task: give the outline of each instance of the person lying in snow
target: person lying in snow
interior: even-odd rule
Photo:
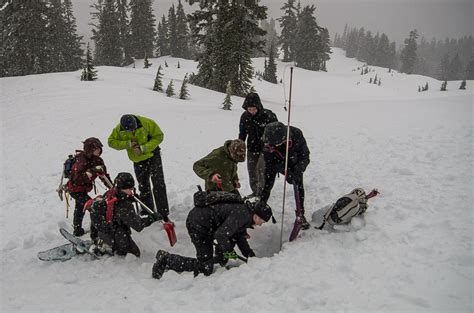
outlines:
[[[196,277],[200,272],[207,276],[212,274],[215,262],[224,266],[229,259],[237,259],[238,257],[234,250],[234,246],[237,245],[239,249],[246,258],[255,256],[254,251],[250,247],[247,241],[248,236],[246,230],[255,226],[259,226],[268,221],[272,216],[272,211],[270,207],[262,202],[252,203],[248,202],[240,203],[219,203],[203,206],[195,206],[189,213],[186,221],[186,225],[190,238],[196,249],[196,258],[186,257],[169,253],[163,250],[159,250],[156,255],[156,261],[152,270],[152,277],[157,279],[161,278],[165,271],[170,270],[178,272],[193,272]],[[214,248],[214,240],[217,242]]]
[[[99,241],[96,246],[92,247],[93,252],[98,253],[110,253],[125,256],[128,252],[140,258],[140,250],[134,241],[131,236],[131,229],[139,232],[161,218],[159,213],[151,214],[143,218],[137,214],[134,205],[134,192],[135,182],[133,176],[129,173],[118,173],[115,179],[113,188],[107,191],[102,198],[93,199],[86,204],[85,208],[91,211],[91,219],[98,232]]]

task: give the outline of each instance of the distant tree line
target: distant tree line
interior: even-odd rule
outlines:
[[[349,28],[346,23],[342,36],[336,33],[333,46],[344,49],[346,52],[346,56],[350,58],[355,58],[360,61],[367,63],[367,65],[371,65],[389,68],[396,68],[398,63],[397,57],[396,44],[395,42],[391,42],[385,33],[372,35],[374,34],[372,32],[363,28]]]
[[[416,29],[411,31],[399,50],[397,51],[395,42],[389,42],[388,38],[385,34],[373,36],[370,31],[365,31],[363,27],[359,29],[353,28],[349,28],[347,24],[342,35],[336,34],[334,40],[334,46],[344,49],[347,57],[354,57],[359,60],[368,64],[378,66],[397,69],[401,72],[409,74],[418,74],[432,77],[441,80],[453,80],[474,79],[474,42],[472,36],[465,36],[459,39],[453,39],[447,38],[443,41],[437,41],[434,37],[429,43],[423,36],[418,43],[419,34]]]

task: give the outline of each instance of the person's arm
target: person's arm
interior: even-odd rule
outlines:
[[[243,217],[235,210],[234,213],[230,214],[222,224],[218,228],[214,234],[214,238],[217,242],[219,249],[223,252],[229,252],[233,250],[234,245],[231,238],[237,233],[239,229],[245,226],[246,222]]]
[[[125,203],[120,203],[121,207],[117,209],[116,213],[118,216],[117,218],[124,224],[128,226],[138,232],[140,232],[146,227],[150,225],[152,221],[147,217],[141,217],[135,213],[132,202],[127,202]]]
[[[87,162],[84,157],[78,156],[71,170],[71,180],[74,185],[87,185],[91,180],[87,174],[86,173],[87,169],[88,170],[87,166]]]
[[[121,128],[120,124],[114,128],[112,132],[109,136],[108,139],[108,146],[114,149],[119,150],[129,149],[131,146],[130,140],[121,139],[120,134],[120,128]]]
[[[210,163],[212,163],[213,155],[212,151],[211,153],[206,156],[195,162],[193,166],[193,170],[198,176],[206,181],[210,180],[212,175],[216,174],[214,169],[210,168]]]
[[[237,246],[242,253],[244,257],[248,258],[249,257],[254,257],[255,255],[254,251],[250,247],[246,236],[247,236],[246,232],[245,232],[237,234],[234,238],[237,245]]]
[[[245,111],[241,116],[239,126],[239,136],[238,138],[244,141],[246,140],[247,136],[247,130],[246,125],[247,121]]]
[[[156,122],[150,119],[146,118],[142,118],[144,122],[142,126],[147,130],[149,136],[149,140],[144,144],[140,146],[142,152],[145,153],[147,152],[154,151],[164,139],[164,135],[160,128],[156,123]]]

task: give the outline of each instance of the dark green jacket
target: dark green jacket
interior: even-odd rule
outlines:
[[[126,149],[130,160],[136,163],[149,159],[154,155],[154,150],[158,148],[159,145],[163,140],[164,135],[159,126],[151,119],[136,115],[135,116],[138,120],[138,127],[133,135],[132,132],[126,131],[118,124],[113,130],[108,139],[108,146],[117,150],[122,150]],[[131,142],[132,138],[136,140],[140,146],[142,154],[138,155],[134,154],[131,148]]]
[[[222,147],[215,149],[208,155],[194,163],[193,168],[194,172],[200,177],[205,180],[205,190],[220,190],[215,183],[210,180],[215,173],[220,174],[222,182],[222,187],[224,191],[231,191],[235,190],[235,181],[239,180],[237,172],[237,163],[230,156],[228,147],[232,140],[228,140]]]

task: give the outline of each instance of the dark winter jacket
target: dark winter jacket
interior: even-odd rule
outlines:
[[[253,251],[248,244],[246,236],[246,229],[252,227],[253,223],[253,215],[247,205],[243,203],[220,203],[204,207],[195,207],[189,212],[186,223],[189,232],[207,238],[215,239],[217,242],[217,249],[224,252],[231,251],[236,243],[244,256],[253,255]]]
[[[286,139],[286,133],[287,129],[285,125],[279,122],[268,124],[265,130],[264,139],[265,146],[263,151],[265,163],[265,184],[261,194],[261,199],[266,202],[270,195],[271,190],[273,187],[276,175],[278,173],[284,174],[285,164],[286,145],[284,144],[279,147],[274,146]],[[302,180],[302,175],[311,160],[309,158],[310,152],[307,146],[306,141],[301,130],[290,125],[290,139],[288,155],[288,176],[292,179],[292,183],[297,183]]]
[[[93,182],[97,177],[98,172],[94,169],[98,166],[103,167],[103,173],[107,175],[107,176],[110,181],[103,159],[100,157],[93,155],[94,150],[98,148],[102,149],[102,145],[97,138],[89,138],[84,143],[84,150],[80,152],[76,155],[76,159],[71,170],[71,177],[66,186],[70,192],[90,192],[93,188]],[[87,176],[86,171],[91,171],[89,172],[94,175],[90,178]],[[105,183],[105,182],[101,177],[101,180]]]
[[[133,203],[133,198],[120,191],[116,191],[115,196],[119,199],[114,204],[112,222],[112,226],[109,233],[103,233],[99,232],[99,237],[106,243],[113,247],[115,242],[121,239],[116,236],[131,236],[131,229],[140,232],[146,227],[150,225],[152,221],[147,217],[140,217],[136,212]],[[107,197],[105,194],[103,198]]]
[[[262,152],[263,146],[262,139],[261,139],[266,125],[272,122],[278,121],[276,115],[270,110],[264,109],[262,104],[258,103],[251,106],[257,107],[257,113],[254,117],[246,110],[249,106],[245,101],[242,107],[245,111],[241,116],[239,126],[239,139],[245,141],[248,136],[247,145],[247,151],[251,153]]]
[[[213,150],[211,153],[194,163],[193,168],[194,172],[201,178],[205,180],[205,190],[220,190],[216,184],[211,179],[214,174],[218,173],[221,177],[223,191],[235,191],[235,182],[239,180],[237,172],[237,162],[230,157],[229,149],[228,147],[232,140],[227,140],[223,146]]]

